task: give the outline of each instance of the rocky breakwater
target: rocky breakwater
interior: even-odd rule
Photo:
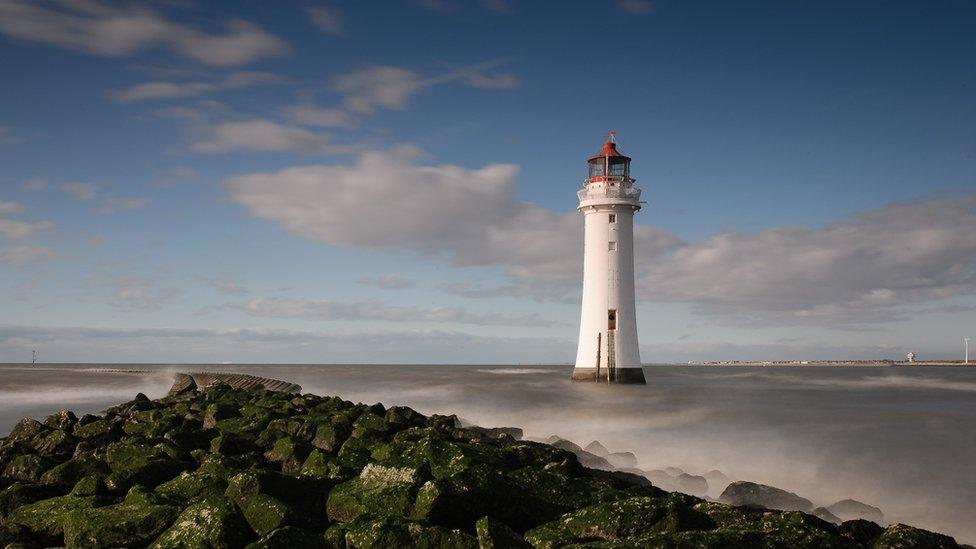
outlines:
[[[0,546],[15,547],[355,547],[481,548],[590,546],[605,547],[958,547],[953,538],[899,524],[885,528],[861,519],[835,525],[800,511],[773,511],[723,504],[656,488],[643,475],[587,468],[573,452],[545,443],[518,440],[519,430],[463,427],[455,416],[424,416],[406,407],[356,404],[340,398],[235,388],[219,381],[201,389],[196,383],[179,386],[167,397],[153,401],[141,395],[98,416],[57,412],[41,422],[25,417],[0,444]]]

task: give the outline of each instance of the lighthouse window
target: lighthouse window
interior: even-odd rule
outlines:
[[[604,163],[602,158],[589,163],[589,169],[590,177],[596,177],[604,175]]]
[[[610,242],[609,243],[609,251],[616,251],[617,249],[617,242],[613,241],[612,241]]]
[[[616,223],[616,215],[614,214],[609,214],[609,223]]]

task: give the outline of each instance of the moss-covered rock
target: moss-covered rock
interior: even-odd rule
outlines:
[[[70,547],[102,547],[106,548],[119,547],[145,546],[154,540],[171,525],[178,512],[177,508],[169,505],[155,505],[140,501],[130,501],[128,497],[123,503],[97,508],[78,508],[69,512],[64,523],[64,536],[65,544]]]
[[[72,511],[92,509],[96,503],[95,497],[78,497],[67,495],[43,500],[19,507],[11,512],[6,520],[6,526],[16,531],[24,531],[30,533],[32,538],[47,546],[64,544],[65,525]]]
[[[32,418],[24,417],[12,428],[6,439],[12,441],[26,441],[49,429],[40,422]]]
[[[154,487],[174,477],[190,467],[188,463],[178,461],[172,458],[164,446],[152,446],[136,443],[119,442],[111,444],[106,448],[105,460],[113,473],[106,479],[111,489],[121,491],[134,484]]]
[[[899,549],[918,548],[922,547],[936,549],[953,549],[960,547],[955,540],[948,536],[898,523],[887,527],[874,544],[875,549]]]
[[[178,476],[158,486],[154,492],[165,498],[186,504],[223,495],[227,488],[228,482],[219,476],[206,472],[198,471],[194,472],[183,472]]]
[[[56,462],[48,458],[41,456],[28,454],[18,456],[9,462],[3,472],[3,476],[9,479],[16,480],[33,482],[38,481],[47,470],[54,466]]]
[[[84,477],[91,475],[102,475],[107,474],[108,468],[104,461],[88,455],[84,455],[73,459],[68,460],[46,471],[40,478],[41,482],[60,484],[73,485]]]
[[[286,526],[275,530],[258,540],[246,546],[245,549],[295,549],[299,548],[318,549],[324,549],[331,546],[322,535],[308,530],[290,526]],[[342,547],[346,547],[342,539]]]
[[[267,535],[274,530],[285,526],[303,523],[298,514],[290,505],[279,499],[262,493],[242,497],[238,500],[238,504],[247,522],[255,533],[259,536]]]
[[[372,518],[364,516],[347,526],[345,540],[348,547],[358,549],[396,547],[409,547],[421,549],[474,549],[478,547],[478,542],[473,536],[459,530],[450,530],[438,527],[431,527],[396,517]]]
[[[327,504],[327,512],[329,520],[337,522],[348,522],[363,514],[402,516],[408,515],[413,505],[414,498],[421,479],[416,469],[391,467],[374,464],[368,464],[357,478],[338,485],[329,492]]]
[[[309,445],[299,440],[294,439],[290,437],[284,437],[277,440],[273,445],[273,447],[264,454],[265,458],[269,461],[280,465],[282,472],[290,474],[297,473],[301,468],[311,449]]]
[[[594,505],[568,514],[556,520],[526,532],[525,539],[535,547],[551,547],[596,540],[610,541],[644,537],[661,533],[673,533],[700,530],[708,531],[715,528],[715,523],[706,515],[694,509],[685,498],[676,495],[665,498],[653,498],[641,497]]]
[[[42,484],[19,482],[15,482],[1,491],[0,492],[0,523],[15,509],[42,500],[65,494],[64,487],[50,484]]]
[[[527,549],[532,547],[519,534],[503,523],[490,517],[485,516],[478,520],[475,525],[478,543],[480,549]]]
[[[232,502],[221,496],[214,496],[195,503],[183,510],[168,529],[159,536],[151,546],[154,549],[170,549],[183,548],[187,549],[203,547],[218,549],[240,547],[253,539],[241,514]]]
[[[812,510],[813,506],[810,501],[795,494],[781,489],[756,483],[743,481],[737,481],[728,485],[719,497],[720,502],[733,505],[762,507],[770,509],[806,511]]]

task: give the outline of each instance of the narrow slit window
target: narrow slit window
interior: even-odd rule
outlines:
[[[610,242],[609,243],[609,251],[616,251],[617,249],[617,242],[613,241],[612,241]]]
[[[609,223],[616,223],[616,215],[614,214],[609,214]]]

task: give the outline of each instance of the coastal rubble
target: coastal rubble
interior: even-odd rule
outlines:
[[[521,440],[521,430],[462,427],[456,416],[424,416],[406,407],[357,404],[335,397],[233,387],[220,381],[185,383],[165,399],[151,400],[141,395],[100,415],[79,417],[60,411],[41,422],[23,419],[0,444],[0,546],[31,547],[400,547],[739,547],[959,547],[951,537],[899,524],[885,527],[860,519],[835,525],[810,514],[730,505],[662,489],[640,473],[587,467],[570,447],[599,460],[603,457],[556,440],[556,445]],[[734,482],[722,495],[753,505],[743,494],[783,495]]]

